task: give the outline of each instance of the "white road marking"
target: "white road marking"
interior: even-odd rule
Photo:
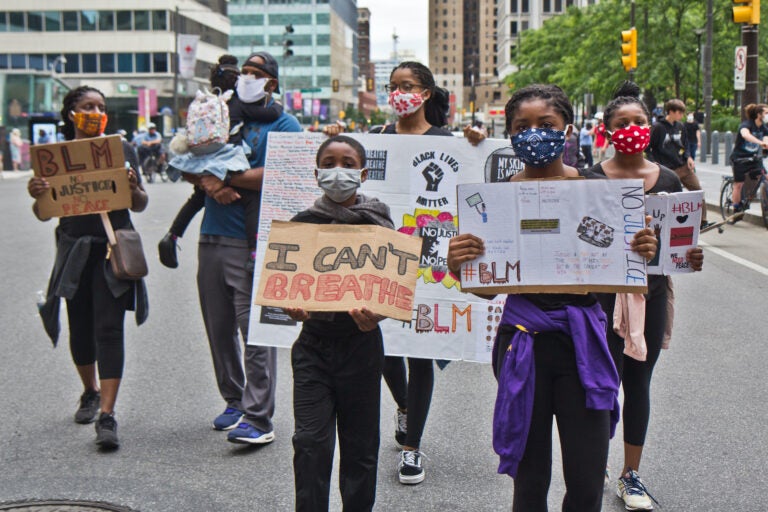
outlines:
[[[719,255],[736,263],[744,266],[754,271],[762,274],[768,276],[768,268],[755,263],[735,255],[729,252],[713,246],[699,239],[699,245],[706,248],[707,250]]]

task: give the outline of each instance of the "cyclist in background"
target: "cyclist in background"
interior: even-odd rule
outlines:
[[[743,211],[741,192],[748,173],[752,179],[756,179],[763,170],[762,153],[761,149],[768,149],[768,127],[766,123],[768,119],[768,105],[762,104],[750,104],[745,107],[747,120],[741,123],[736,138],[733,151],[731,155],[731,160],[734,183],[732,197],[734,214]]]
[[[140,161],[143,164],[147,157],[154,155],[157,159],[159,169],[163,168],[165,161],[165,153],[162,144],[163,139],[161,134],[158,132],[154,123],[149,123],[147,126],[148,132],[142,136],[138,149]]]

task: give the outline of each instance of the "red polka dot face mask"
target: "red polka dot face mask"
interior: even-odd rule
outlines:
[[[650,140],[650,127],[646,126],[641,126],[632,125],[616,130],[611,133],[611,142],[617,151],[626,154],[634,154],[639,153],[645,150],[649,144]]]

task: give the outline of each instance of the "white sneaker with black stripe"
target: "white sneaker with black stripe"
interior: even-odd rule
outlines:
[[[648,491],[637,473],[630,468],[628,472],[619,478],[617,490],[617,496],[624,501],[625,509],[630,511],[647,510],[653,510],[653,502],[659,503]]]

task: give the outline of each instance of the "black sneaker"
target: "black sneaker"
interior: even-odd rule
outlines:
[[[117,434],[117,423],[113,414],[109,414],[102,412],[99,417],[95,425],[96,435],[96,444],[101,448],[105,450],[113,450],[119,448],[119,442]]]
[[[169,268],[178,268],[177,251],[176,236],[169,232],[161,240],[158,244],[159,257],[162,264]]]
[[[399,479],[400,483],[408,485],[413,485],[421,483],[425,478],[425,471],[422,465],[422,454],[418,451],[403,450],[400,456],[400,460],[398,466]]]
[[[700,227],[700,231],[703,231],[710,227],[715,225],[715,222],[711,222],[704,220],[701,223]]]
[[[100,406],[100,395],[99,391],[91,390],[87,390],[80,396],[80,405],[74,417],[76,423],[83,424],[87,424],[96,420]]]

